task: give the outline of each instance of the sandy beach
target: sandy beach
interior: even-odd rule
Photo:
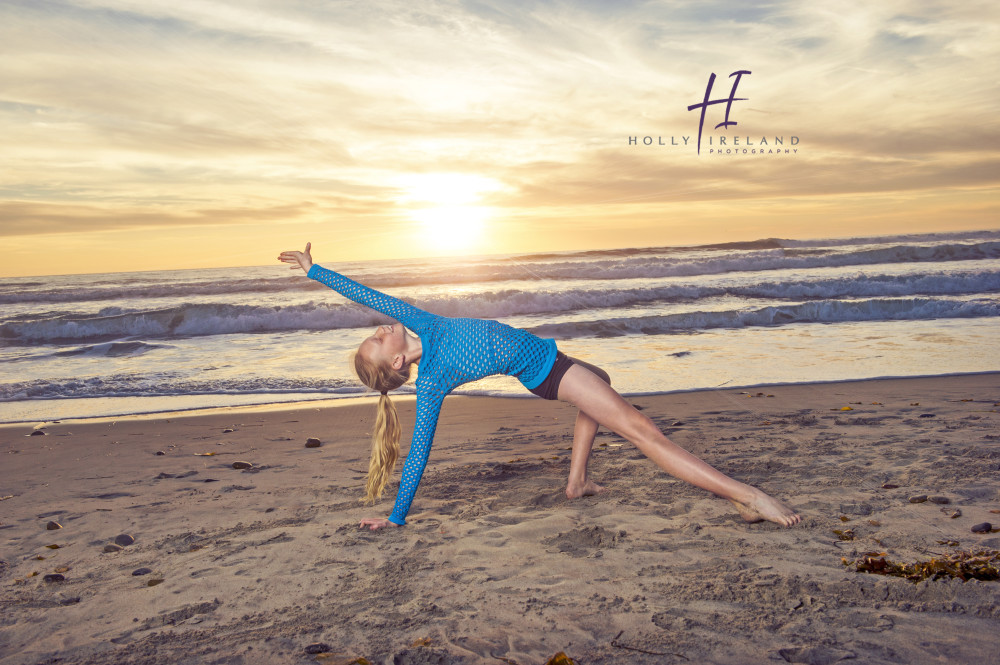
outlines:
[[[973,524],[1000,521],[1000,374],[976,375],[734,389],[629,398],[679,443],[727,473],[787,501],[804,517],[794,528],[744,523],[728,503],[664,474],[627,442],[602,428],[595,446],[590,474],[607,492],[571,502],[563,495],[574,411],[569,405],[534,399],[456,396],[446,399],[431,457],[405,527],[371,533],[357,529],[361,518],[388,516],[396,487],[374,508],[359,504],[374,409],[369,399],[44,424],[0,426],[0,663],[352,663],[546,663],[560,651],[580,663],[994,663],[1000,615],[1000,583],[946,579],[919,582],[852,571],[842,563],[876,551],[898,561],[924,560],[962,549],[1000,549],[1000,533],[972,533]],[[413,398],[400,398],[405,451],[413,420]],[[107,548],[124,534],[135,542]]]

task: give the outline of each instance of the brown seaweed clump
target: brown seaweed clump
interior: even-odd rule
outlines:
[[[886,558],[885,553],[871,552],[867,553],[860,559],[853,561],[842,559],[843,565],[850,567],[854,565],[856,572],[896,576],[915,582],[928,579],[935,580],[946,577],[955,578],[965,581],[972,579],[984,581],[1000,581],[1000,550],[982,550],[980,551],[956,551],[941,555],[926,561],[918,561],[911,563],[897,563]]]

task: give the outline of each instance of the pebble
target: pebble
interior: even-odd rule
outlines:
[[[133,576],[139,576],[149,574],[153,572],[151,568],[145,567],[135,569],[132,573]]]
[[[65,581],[65,577],[61,574],[48,574],[43,577],[43,581],[48,583],[57,582],[61,582]]]
[[[332,651],[332,649],[328,644],[324,643],[314,643],[305,647],[305,653],[310,654],[328,653]]]
[[[82,599],[78,596],[74,597],[65,598],[59,601],[61,605],[66,606],[79,603]]]
[[[908,501],[911,503],[922,503],[927,501],[927,495],[917,495],[909,498]]]
[[[930,496],[927,501],[937,504],[950,504],[950,500],[948,497],[940,496]]]
[[[962,516],[962,511],[959,509],[955,509],[950,516],[953,519],[958,518]]]
[[[248,469],[253,467],[252,463],[244,461],[237,461],[232,463],[232,468],[237,469]]]
[[[64,528],[58,523],[54,521],[49,521],[46,526],[47,531],[48,530],[56,530]]]
[[[936,417],[935,414],[929,413],[919,414],[920,419],[921,418],[932,418]]]
[[[164,456],[166,453],[163,451],[156,451],[154,454],[157,456]]]
[[[175,478],[174,474],[166,473],[167,472],[162,472],[153,479],[162,479]]]
[[[104,552],[109,553],[122,551],[123,549],[122,545],[112,544],[107,544],[104,548]]]
[[[308,448],[317,448],[321,446],[321,441],[317,438],[311,437],[306,440],[305,447]]]
[[[231,428],[227,428],[223,430],[223,433],[233,433],[235,430]]]
[[[133,544],[135,540],[133,536],[126,534],[119,534],[115,539],[115,543],[123,547]]]
[[[29,435],[32,436],[40,436],[47,435],[45,434],[47,433],[42,430],[35,430]]]
[[[672,427],[676,427],[683,426],[685,422],[681,421],[674,421],[671,425]]]
[[[971,527],[971,531],[974,533],[989,533],[992,529],[992,524],[988,522],[977,524]]]

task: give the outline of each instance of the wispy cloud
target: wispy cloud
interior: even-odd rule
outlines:
[[[17,202],[0,202],[0,217],[10,221],[0,228],[0,236],[43,235],[53,233],[65,233],[69,228],[78,233],[113,230],[137,230],[164,227],[174,228],[206,224],[223,225],[258,223],[264,221],[283,221],[298,218],[315,206],[309,203],[268,208],[261,207],[247,208],[203,208],[184,213],[168,211],[158,211],[149,207],[135,207],[109,206],[49,203]]]

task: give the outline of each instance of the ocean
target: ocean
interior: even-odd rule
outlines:
[[[791,383],[1000,371],[1000,231],[817,240],[776,239],[686,247],[661,247],[333,264],[314,249],[316,262],[440,315],[496,319],[558,341],[561,350],[606,369],[623,395]],[[354,397],[369,394],[348,365],[349,353],[386,318],[276,262],[257,267],[53,276],[0,279],[0,422],[36,422],[229,406]],[[512,377],[491,377],[460,387],[455,393],[532,396]]]

